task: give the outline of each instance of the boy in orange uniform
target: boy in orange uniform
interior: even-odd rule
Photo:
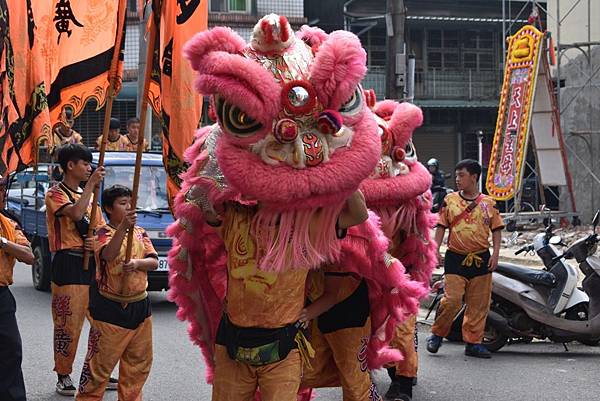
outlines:
[[[54,350],[55,370],[58,376],[56,391],[62,395],[72,396],[76,393],[70,376],[84,319],[87,315],[89,298],[89,287],[95,275],[95,263],[91,257],[87,271],[83,269],[84,248],[93,253],[93,238],[86,238],[90,221],[92,193],[104,177],[104,168],[100,167],[92,175],[91,170],[92,155],[90,150],[81,144],[67,144],[58,149],[58,160],[64,175],[63,181],[49,189],[45,198],[49,246],[50,250],[53,254],[52,263],[52,312],[54,327]],[[106,224],[100,213],[96,214],[96,227]],[[83,181],[88,181],[82,191],[78,184]]]
[[[13,270],[16,260],[32,265],[34,259],[29,242],[18,225],[4,210],[6,203],[6,192],[7,180],[0,177],[0,372],[0,400],[7,401],[26,401],[25,388],[21,366],[22,358],[22,343],[16,319],[16,302],[9,288],[13,281]]]
[[[104,190],[102,198],[102,206],[109,220],[108,224],[98,229],[95,248],[95,256],[98,267],[96,275],[97,285],[92,286],[90,304],[90,313],[93,320],[90,330],[87,353],[76,398],[77,401],[102,400],[110,375],[116,365],[120,360],[118,394],[119,401],[137,401],[142,399],[142,388],[149,374],[152,362],[152,326],[150,302],[147,295],[147,271],[158,268],[158,256],[149,238],[143,228],[135,226],[136,218],[135,211],[129,209],[131,198],[131,191],[125,187],[116,185]],[[127,232],[134,229],[131,260],[126,262]]]
[[[441,346],[443,337],[448,335],[454,318],[462,307],[463,299],[466,306],[462,329],[464,342],[466,342],[465,355],[481,358],[491,358],[491,353],[482,344],[484,329],[491,299],[492,279],[491,272],[497,268],[501,238],[501,231],[504,226],[495,202],[492,198],[480,193],[477,184],[482,170],[478,162],[468,159],[458,163],[455,169],[457,192],[447,195],[440,211],[440,217],[435,236],[438,249],[444,237],[445,230],[449,228],[448,249],[445,256],[445,291],[432,330],[432,336],[427,339],[427,350],[435,354]],[[492,234],[493,254],[489,252],[489,240],[490,230]]]

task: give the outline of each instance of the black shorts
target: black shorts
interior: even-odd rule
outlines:
[[[90,288],[90,294],[89,309],[91,317],[96,320],[112,324],[126,329],[135,330],[139,325],[143,323],[145,319],[151,316],[151,304],[148,297],[142,300],[130,303],[129,302],[124,309],[122,303],[111,300],[101,295],[98,290],[95,281]]]
[[[95,279],[95,260],[91,252],[87,271],[83,269],[83,252],[78,250],[60,250],[54,254],[52,260],[51,279],[53,283],[60,286],[65,285],[90,285]]]
[[[482,259],[480,267],[475,266],[477,265],[467,266],[461,265],[467,256],[447,250],[445,255],[444,266],[445,274],[452,274],[459,275],[468,279],[485,275],[490,273],[488,269],[490,256],[489,250],[478,254]]]

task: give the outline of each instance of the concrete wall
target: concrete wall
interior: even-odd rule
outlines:
[[[583,222],[589,224],[595,212],[600,206],[600,183],[592,177],[592,172],[600,179],[600,72],[596,73],[591,83],[587,83],[589,77],[600,65],[600,45],[591,49],[591,66],[584,55],[579,55],[566,65],[561,66],[561,79],[565,79],[565,87],[561,89],[560,99],[562,114],[561,121],[567,147],[567,151],[571,173],[573,178],[577,207]],[[563,195],[561,199],[562,210],[571,210],[564,202],[568,199]],[[600,26],[600,18],[596,22]]]

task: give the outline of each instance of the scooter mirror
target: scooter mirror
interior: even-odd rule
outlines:
[[[553,236],[549,239],[549,243],[553,245],[558,245],[562,243],[562,238],[560,236],[556,235],[554,236]]]
[[[592,226],[593,224],[594,231],[598,225],[600,221],[600,210],[598,210],[595,215],[593,219]]]

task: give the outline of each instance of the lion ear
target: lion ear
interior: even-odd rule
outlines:
[[[316,27],[311,27],[307,25],[303,25],[299,31],[297,32],[296,37],[306,43],[312,49],[313,53],[317,52],[320,45],[327,40],[328,34],[321,29]]]
[[[227,27],[216,27],[208,31],[201,32],[195,35],[186,43],[183,49],[183,54],[190,62],[194,70],[199,71],[203,68],[203,60],[205,56],[213,52],[223,52],[233,54],[239,54],[246,46],[245,41],[236,33],[231,29]]]
[[[311,81],[317,91],[319,99],[325,108],[337,110],[343,104],[349,100],[366,74],[366,54],[357,36],[349,32],[343,31],[337,31],[330,33],[327,39],[320,45],[311,68]]]

